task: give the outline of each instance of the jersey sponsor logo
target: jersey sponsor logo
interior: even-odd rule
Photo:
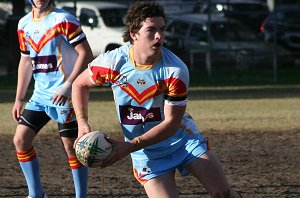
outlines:
[[[158,107],[152,108],[148,110],[148,109],[141,107],[135,107],[127,105],[125,106],[119,106],[119,110],[121,119],[121,123],[124,124],[131,125],[135,125],[144,123],[149,122],[160,121],[161,119],[160,108]]]
[[[52,55],[48,56],[37,56],[32,58],[32,64],[33,72],[36,73],[46,73],[56,71],[58,70],[57,64],[57,60],[55,55]]]

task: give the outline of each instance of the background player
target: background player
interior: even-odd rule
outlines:
[[[13,118],[18,124],[14,138],[14,142],[16,149],[17,157],[26,180],[29,192],[29,197],[38,198],[46,197],[40,180],[39,161],[33,143],[34,138],[42,127],[51,119],[58,123],[59,133],[72,171],[75,188],[77,198],[81,198],[86,197],[87,191],[87,182],[88,170],[77,159],[73,147],[73,143],[77,136],[77,124],[71,102],[71,84],[78,75],[92,59],[93,56],[89,45],[78,21],[70,14],[54,7],[53,0],[30,0],[32,7],[32,11],[20,19],[18,26],[18,35],[21,52],[21,56],[18,71],[18,81],[16,95],[16,99],[12,110]],[[33,94],[22,113],[23,104],[32,75],[35,81]]]

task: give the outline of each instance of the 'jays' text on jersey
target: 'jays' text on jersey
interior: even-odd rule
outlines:
[[[161,57],[153,65],[141,68],[136,66],[133,60],[133,52],[131,46],[128,44],[107,53],[99,55],[89,66],[89,70],[91,74],[91,78],[94,83],[105,86],[112,86],[119,121],[125,136],[126,141],[132,140],[133,138],[141,135],[164,120],[164,104],[169,103],[173,105],[186,102],[188,89],[189,75],[187,67],[178,57],[168,50],[163,47]],[[172,136],[167,139],[156,144],[152,145],[133,153],[132,156],[142,158],[146,156],[148,158],[156,158],[161,157],[173,152],[181,146],[186,138],[198,132],[194,123],[189,115],[185,114],[182,120],[180,129]]]
[[[33,11],[24,16],[19,22],[18,27],[18,36],[21,53],[24,56],[30,56],[32,62],[33,76],[35,80],[35,87],[33,95],[31,99],[38,102],[51,106],[54,106],[51,101],[53,96],[56,92],[63,84],[67,79],[73,70],[78,54],[74,47],[79,43],[86,39],[85,35],[82,30],[79,23],[75,17],[68,13],[52,6],[51,10],[44,18],[37,20],[33,19]],[[70,100],[64,105],[69,106],[71,105]]]

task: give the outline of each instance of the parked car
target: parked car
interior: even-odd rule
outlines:
[[[266,17],[269,13],[269,9],[266,3],[258,0],[200,0],[193,10],[194,13],[204,13],[208,14],[209,13],[218,15],[238,20],[249,27],[257,33],[259,33],[261,24]]]
[[[246,68],[253,67],[266,67],[272,65],[273,57],[273,50],[271,45],[258,37],[253,31],[239,22],[234,20],[214,15],[210,17],[205,14],[186,14],[175,17],[167,24],[166,31],[166,41],[165,46],[170,49],[182,58],[188,65],[189,65],[193,59],[197,66],[205,65],[205,56],[209,50],[211,53],[211,64],[217,66],[228,66],[235,65],[238,67]],[[289,66],[294,64],[294,60],[290,53],[283,48],[278,48],[278,60],[279,64]]]
[[[12,13],[12,4],[9,2],[0,2],[0,44],[2,44],[6,43],[7,36],[6,35],[6,27],[7,21],[9,17]]]
[[[195,0],[156,0],[156,2],[157,2],[164,7],[164,10],[167,16],[167,17],[171,17],[174,15],[182,14],[186,13],[190,13],[192,12],[194,8],[197,3]]]
[[[81,23],[82,28],[86,35],[94,55],[95,56],[107,51],[112,50],[124,44],[123,41],[122,34],[125,28],[124,17],[127,11],[127,5],[119,3],[107,2],[83,1],[76,1],[76,10],[73,2],[63,2],[57,3],[57,7],[59,7],[71,13],[77,17]]]
[[[273,41],[274,37],[274,29],[276,28],[276,34],[279,45],[280,44],[289,49],[293,50],[295,49],[300,50],[300,5],[285,5],[287,6],[282,6],[277,8],[272,12],[268,15],[262,24],[260,29],[263,34],[266,41]]]

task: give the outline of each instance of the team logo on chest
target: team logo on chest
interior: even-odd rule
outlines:
[[[138,85],[145,85],[146,83],[147,82],[143,79],[138,79],[137,82]]]

